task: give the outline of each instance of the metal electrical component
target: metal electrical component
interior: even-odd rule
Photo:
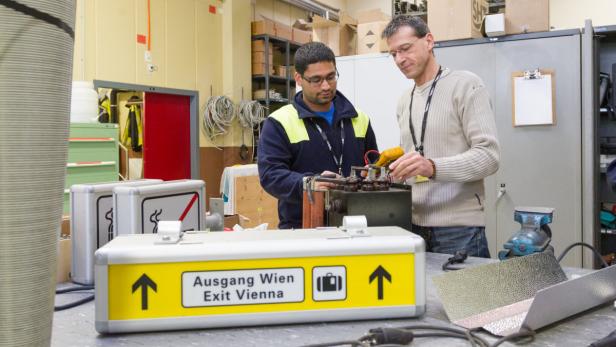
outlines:
[[[392,183],[389,178],[389,172],[386,166],[381,167],[370,165],[366,167],[353,166],[349,177],[336,178],[317,176],[304,178],[303,218],[302,227],[307,228],[313,228],[325,226],[340,226],[345,215],[366,215],[369,226],[398,226],[411,231],[411,218],[412,194],[410,185]],[[315,182],[324,182],[333,183],[334,187],[326,191],[315,191]]]
[[[327,211],[327,221],[329,226],[337,226],[342,225],[343,218],[348,215],[365,215],[369,226],[398,226],[411,231],[411,218],[412,196],[411,190],[405,190],[392,188],[386,191],[365,191],[351,192],[339,190],[333,190],[328,192],[326,201],[329,208]]]

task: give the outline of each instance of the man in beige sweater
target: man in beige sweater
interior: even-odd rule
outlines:
[[[434,38],[426,24],[419,18],[397,16],[389,23],[381,35],[387,40],[390,53],[401,72],[413,82],[399,100],[397,114],[401,135],[401,144],[406,154],[390,165],[393,178],[401,180],[416,179],[413,189],[413,231],[426,239],[428,250],[440,253],[451,253],[462,250],[473,256],[490,257],[485,235],[484,200],[484,178],[496,172],[499,165],[499,148],[493,110],[487,90],[479,77],[469,71],[452,71],[439,65],[433,53]]]

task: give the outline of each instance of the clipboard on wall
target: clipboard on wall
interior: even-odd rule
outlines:
[[[512,123],[513,127],[539,125],[554,125],[556,122],[554,109],[555,105],[554,70],[550,69],[538,69],[534,70],[512,72]]]

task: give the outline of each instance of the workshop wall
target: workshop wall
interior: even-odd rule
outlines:
[[[550,0],[550,25],[555,29],[562,29],[579,28],[584,27],[584,20],[591,19],[594,26],[611,25],[616,25],[616,1],[612,0],[589,0],[585,1],[571,0]]]
[[[252,96],[250,77],[251,61],[242,58],[250,55],[250,31],[251,9],[250,0],[150,0],[151,64],[155,65],[155,71],[148,71],[144,55],[147,48],[147,41],[139,40],[139,34],[147,39],[147,0],[77,0],[73,80],[91,80],[95,79],[126,83],[195,90],[199,91],[199,101],[202,106],[211,95],[225,95],[238,103],[242,94]],[[217,192],[223,164],[234,165],[242,162],[239,156],[242,132],[237,123],[229,129],[228,134],[217,139],[212,144],[199,129],[201,152],[200,157],[202,178],[208,182],[208,194]],[[245,131],[244,143],[251,145],[250,131]],[[232,63],[223,65],[223,61]]]
[[[257,0],[252,6],[252,20],[259,20],[264,17],[286,25],[292,25],[296,19],[301,18],[307,19],[308,13],[301,9],[284,2],[277,0]]]

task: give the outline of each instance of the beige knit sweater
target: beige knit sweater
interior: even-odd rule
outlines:
[[[469,71],[451,71],[445,68],[435,88],[427,120],[424,144],[424,155],[435,162],[436,172],[434,179],[421,183],[416,183],[413,188],[413,206],[412,215],[413,223],[422,226],[485,226],[485,220],[483,211],[484,197],[483,179],[497,171],[499,164],[499,148],[493,110],[489,95],[480,78]],[[401,137],[401,145],[406,152],[414,151],[414,147],[409,127],[409,111],[412,84],[410,89],[403,94],[398,103],[397,114]],[[416,88],[413,103],[412,117],[416,139],[420,142],[423,115],[429,91],[433,81],[432,80]]]

